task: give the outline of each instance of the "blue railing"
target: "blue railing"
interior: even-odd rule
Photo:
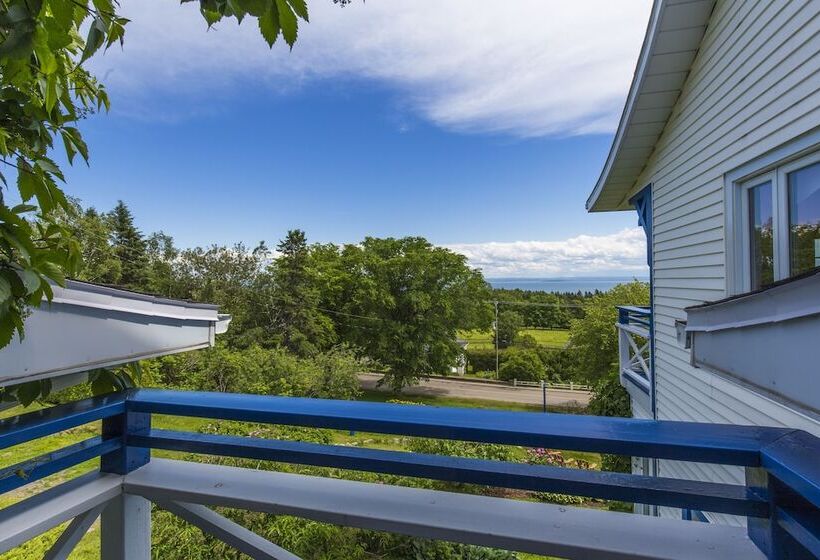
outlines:
[[[98,420],[103,422],[102,435],[0,471],[0,493],[10,490],[100,455],[102,471],[125,474],[149,462],[151,448],[375,472],[534,491],[544,491],[745,516],[749,519],[749,536],[769,558],[794,558],[820,554],[820,440],[804,432],[790,429],[639,420],[619,418],[428,407],[363,402],[143,389],[59,406],[0,421],[0,448],[5,448]],[[158,414],[462,440],[466,441],[606,453],[741,466],[747,468],[747,486],[514,463],[259,438],[204,434],[153,429],[150,424],[151,414]]]
[[[619,324],[628,325],[634,325],[648,329],[651,327],[652,315],[651,308],[642,306],[617,306],[618,312],[618,320]]]

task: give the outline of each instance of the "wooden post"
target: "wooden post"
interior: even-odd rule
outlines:
[[[140,496],[123,494],[110,501],[101,514],[101,560],[151,560],[151,502]],[[151,414],[127,412],[123,414],[103,419],[102,432],[104,438],[122,438],[124,445],[120,450],[101,456],[100,471],[125,475],[147,464],[150,460],[150,450],[128,446],[128,435],[147,435],[150,431]]]
[[[109,502],[101,515],[101,548],[100,560],[151,560],[151,502],[142,497],[128,494],[122,494]]]

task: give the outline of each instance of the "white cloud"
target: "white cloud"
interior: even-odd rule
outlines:
[[[274,92],[293,89],[312,79],[365,78],[394,89],[399,105],[446,129],[473,132],[493,132],[524,136],[580,134],[613,131],[631,78],[649,11],[650,0],[562,2],[542,0],[369,0],[340,8],[328,0],[310,1],[311,23],[302,26],[300,38],[291,54],[282,43],[268,51],[251,19],[237,27],[234,20],[221,22],[208,33],[194,3],[180,5],[168,0],[123,0],[121,12],[132,20],[128,27],[124,53],[114,48],[94,62],[95,68],[112,87],[119,110],[149,118],[179,117],[216,109],[219,94],[232,91],[245,79],[260,80]],[[180,111],[145,104],[154,92],[195,96],[197,102]]]
[[[647,275],[646,256],[646,239],[642,228],[629,228],[613,234],[600,236],[582,235],[562,241],[532,241],[498,242],[447,245],[450,249],[466,256],[471,266],[481,268],[487,277],[534,277],[599,275],[617,273]]]

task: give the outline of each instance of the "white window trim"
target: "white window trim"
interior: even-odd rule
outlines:
[[[775,243],[773,250],[775,263],[774,280],[788,278],[790,271],[788,223],[788,188],[786,175],[792,171],[820,161],[820,127],[810,133],[795,139],[779,148],[753,160],[726,174],[724,178],[726,213],[725,234],[727,277],[727,295],[737,295],[751,290],[750,240],[748,233],[748,199],[746,195],[748,189],[768,180],[772,182],[773,202],[772,206]]]

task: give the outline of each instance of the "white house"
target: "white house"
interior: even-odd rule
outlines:
[[[608,158],[586,206],[590,212],[636,210],[648,237],[648,258],[651,268],[651,318],[634,309],[621,311],[622,384],[630,391],[634,416],[655,419],[792,427],[820,435],[820,394],[817,376],[820,366],[820,274],[810,273],[820,260],[820,2],[809,0],[748,1],[744,0],[656,0],[626,104]],[[634,471],[668,477],[744,484],[744,469],[691,463],[635,459]],[[683,515],[732,522],[738,519],[684,510]],[[646,508],[647,513],[681,516],[681,510]],[[648,345],[638,335],[650,335]]]

